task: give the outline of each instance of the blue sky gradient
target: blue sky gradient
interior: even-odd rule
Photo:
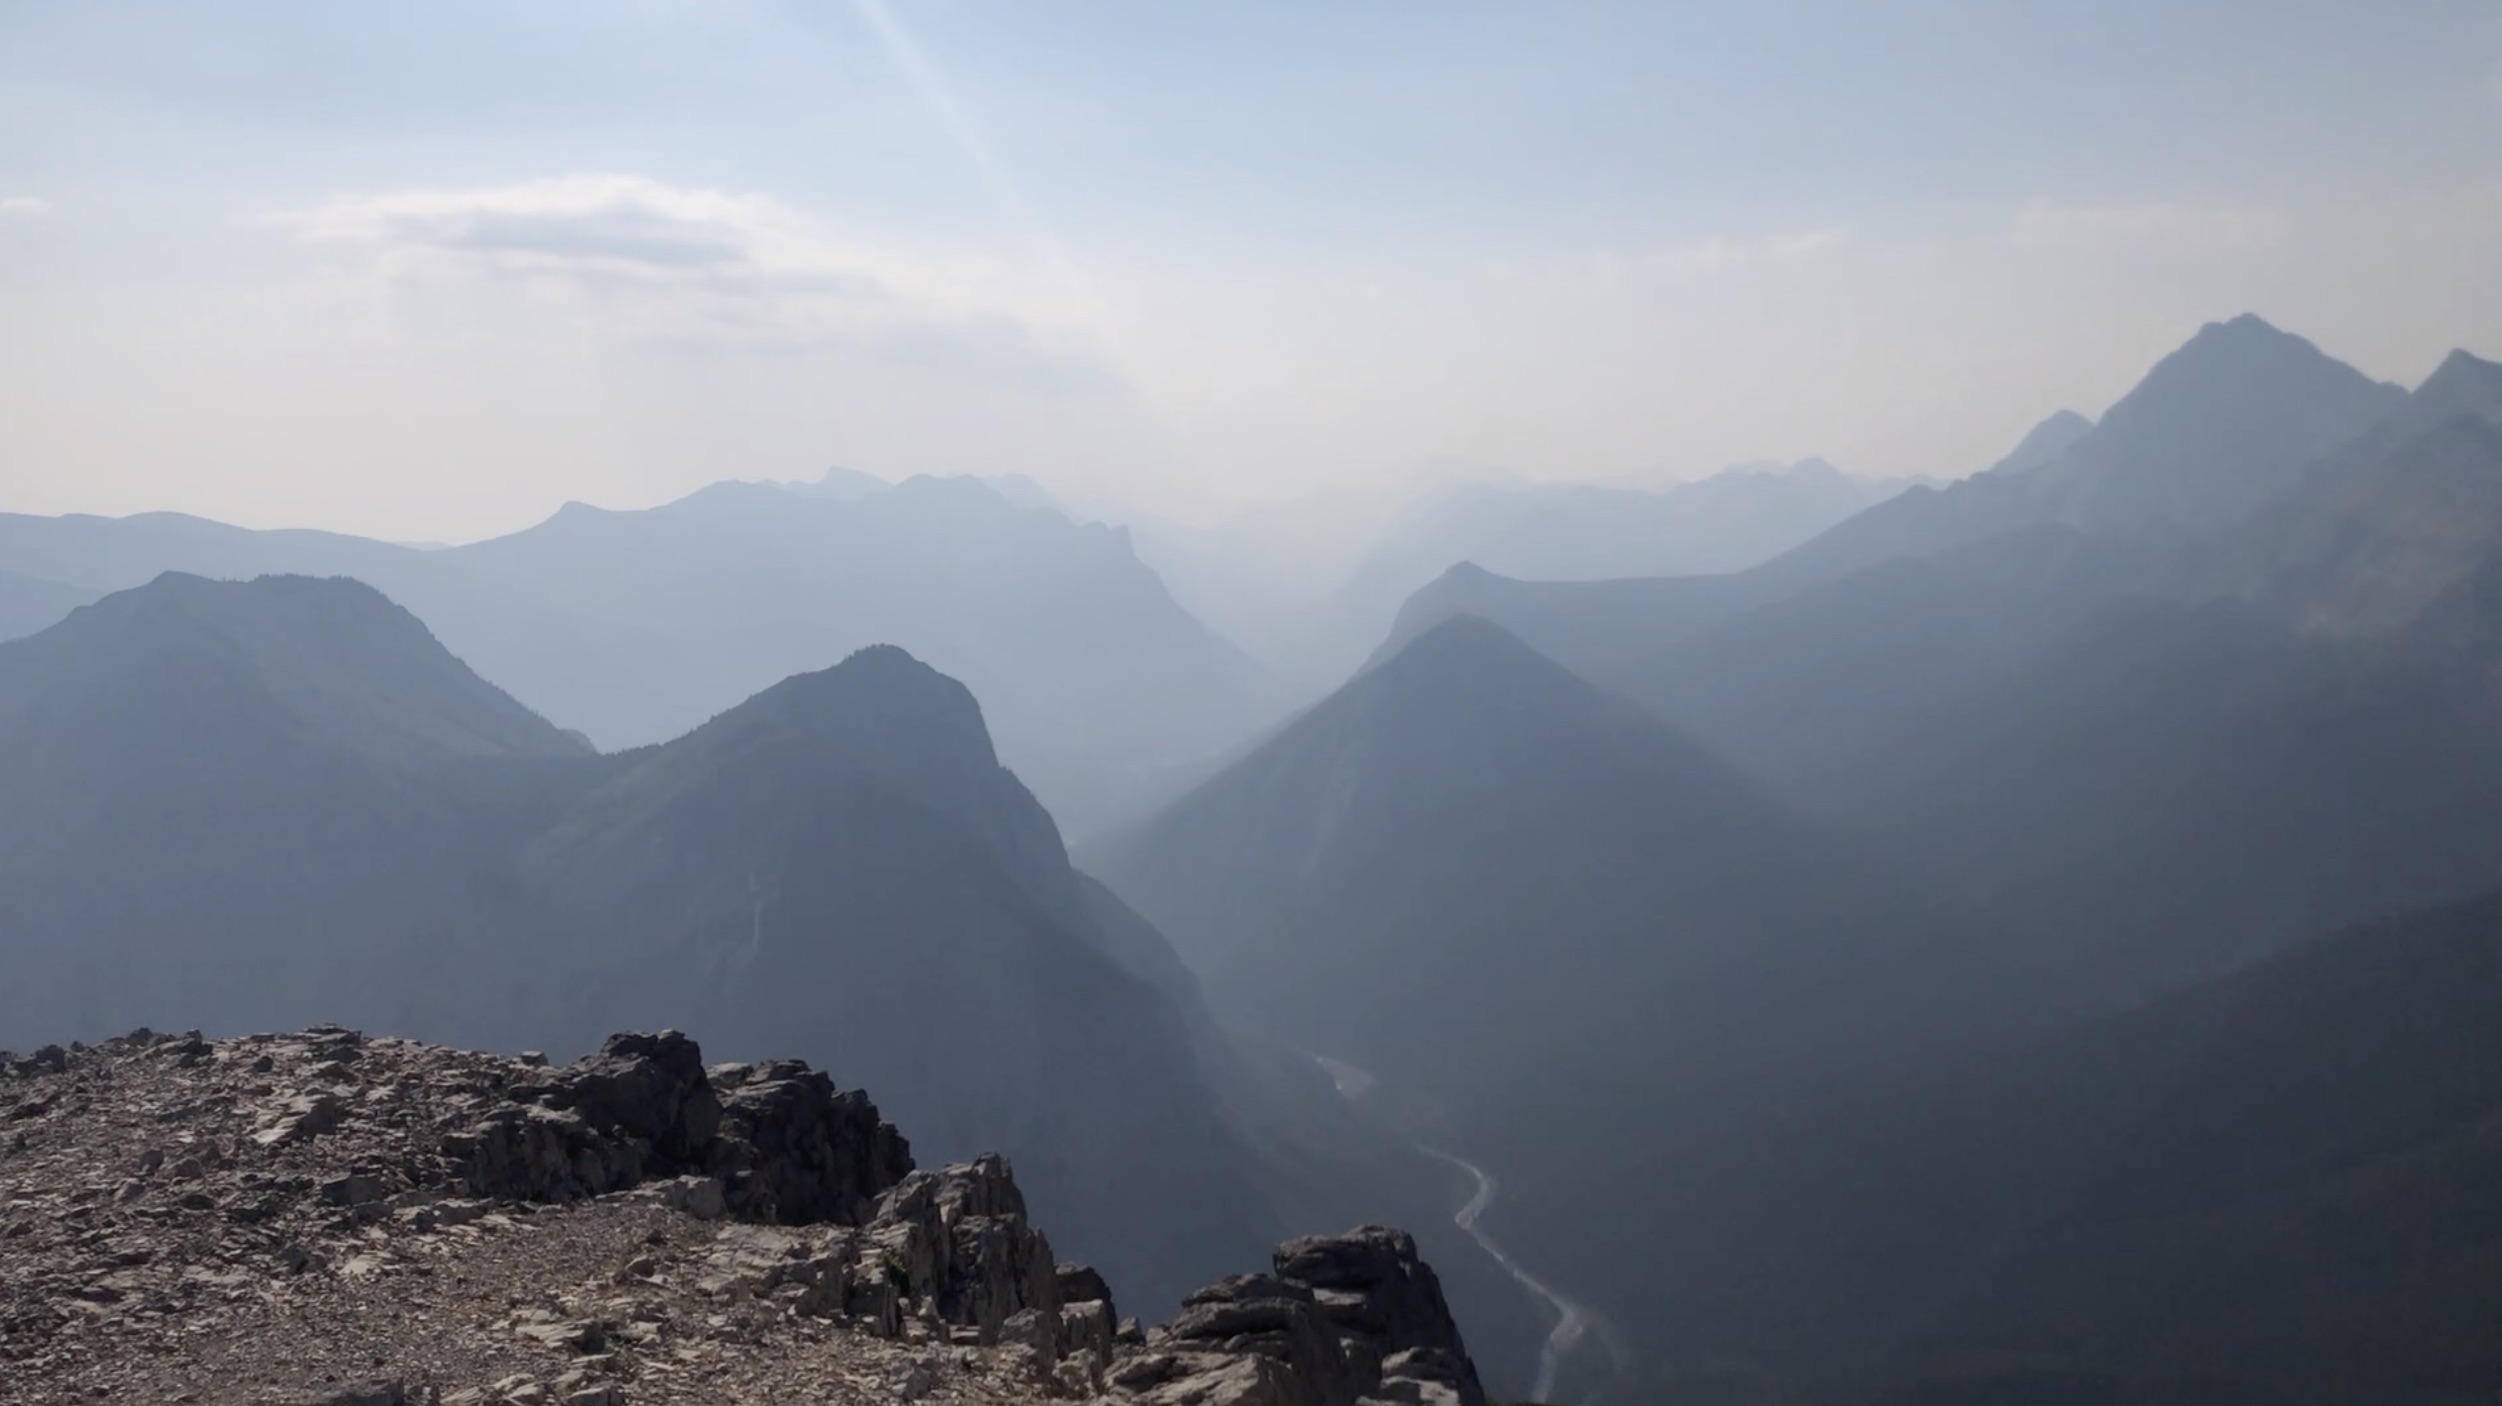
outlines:
[[[2061,405],[2094,412],[2201,322],[2253,309],[2378,375],[2412,381],[2456,344],[2502,354],[2502,8],[2488,3],[1650,4],[580,3],[359,6],[195,2],[0,7],[0,509],[128,511],[157,506],[413,537],[468,537],[525,523],[566,499],[646,503],[718,477],[797,477],[838,461],[879,473],[1001,471],[1193,516],[1339,485],[1381,485],[1453,457],[1540,476],[1661,480],[1743,459],[1820,454],[1867,473],[1965,473]]]

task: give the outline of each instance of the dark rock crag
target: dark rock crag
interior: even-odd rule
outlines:
[[[1360,1402],[1404,1402],[1430,1406],[1484,1406],[1486,1398],[1433,1271],[1419,1258],[1413,1238],[1401,1231],[1366,1225],[1342,1235],[1302,1237],[1278,1247],[1270,1273],[1234,1275],[1190,1296],[1178,1317],[1148,1333],[1144,1351],[1117,1365],[1111,1383],[1159,1406],[1271,1406],[1347,1406]]]

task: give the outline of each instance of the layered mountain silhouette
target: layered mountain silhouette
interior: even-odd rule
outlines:
[[[2478,600],[2491,598],[2483,578],[2502,562],[2502,383],[2502,366],[2456,351],[2391,417],[2312,473],[2307,481],[2225,542],[2203,583],[2263,603],[2306,632],[2351,639],[2442,636],[2448,648],[2491,655],[2477,635]]]
[[[2083,433],[2065,412],[2038,426],[1998,467],[1941,488],[1914,487],[1749,570],[1679,583],[1661,578],[1640,589],[1640,609],[1622,607],[1629,588],[1612,581],[1581,586],[1468,578],[1434,583],[1404,605],[1391,644],[1462,609],[1518,627],[1525,638],[1581,672],[1612,681],[1661,652],[1752,609],[1900,560],[1926,558],[2026,528],[2061,523],[2101,535],[2172,540],[2245,522],[2274,496],[2300,484],[2307,470],[2396,412],[2408,398],[2399,388],[2372,381],[2301,339],[2248,315],[2202,328]],[[1560,618],[1574,622],[1569,637],[1541,624]]]
[[[1275,1237],[1236,1134],[1156,936],[1069,868],[1052,820],[993,754],[980,710],[965,688],[890,646],[778,685],[669,744],[603,757],[474,676],[405,611],[356,581],[272,577],[241,584],[170,575],[82,609],[48,631],[0,647],[0,859],[0,1025],[13,1045],[140,1027],[283,1028],[317,1016],[389,1031],[489,1045],[581,1049],[624,1024],[702,1029],[723,1052],[793,1052],[879,1090],[940,1156],[1004,1147],[1077,1249],[1132,1272],[1151,1301],[1176,1295],[1218,1255]]]
[[[1738,466],[1703,479],[1655,488],[1585,483],[1534,483],[1490,477],[1481,470],[1435,488],[1383,494],[1341,493],[1254,511],[1208,528],[1146,518],[1134,520],[1139,550],[1194,614],[1225,631],[1309,700],[1337,686],[1377,643],[1408,596],[1460,561],[1523,578],[1580,579],[1735,570],[1760,562],[1907,488],[1906,481],[1859,477],[1814,460]]]
[[[1153,1308],[1288,1230],[1377,1218],[1423,1226],[1492,1379],[1526,1381],[1544,1304],[1580,1299],[1617,1356],[1606,1399],[2283,1404],[2483,1400],[2502,1387],[2496,1349],[2502,930],[2502,367],[2461,351],[2411,393],[2376,382],[2252,316],[2207,326],[2097,420],[2061,411],[1968,480],[1886,496],[1815,463],[1636,496],[1572,487],[1451,489],[1383,517],[1377,550],[1294,582],[1292,513],[1226,545],[1079,523],[1024,480],[724,484],[647,513],[573,507],[512,538],[431,552],[323,533],[254,533],[180,517],[0,519],[0,1044],[199,1025],[221,1032],[332,1020],[461,1044],[579,1050],[617,1027],[686,1026],[723,1055],[800,1054],[871,1088],[937,1159],[1001,1145],[1054,1231]],[[1431,575],[1366,664],[1298,716],[1255,732],[1375,602]],[[1301,660],[1284,689],[1183,608],[1201,601]],[[1445,1151],[1482,1169],[1475,1206],[1515,1263],[1457,1238]],[[1094,832],[1072,869],[1058,812]]]
[[[255,532],[165,513],[122,519],[0,517],[0,557],[15,570],[92,592],[132,588],[169,569],[225,579],[292,573],[364,579],[421,615],[464,660],[535,709],[611,749],[666,740],[785,677],[876,642],[897,642],[967,682],[989,703],[1003,749],[1067,822],[1082,828],[1170,769],[1214,753],[1262,721],[1269,706],[1259,669],[1176,605],[1117,528],[1077,525],[1050,509],[1016,506],[976,480],[915,479],[892,487],[840,472],[813,486],[723,483],[657,509],[618,513],[573,504],[533,529],[470,546],[428,551],[321,532]]]
[[[2212,531],[2245,520],[2273,497],[2298,483],[2305,470],[2399,409],[2406,392],[2369,378],[2253,315],[2209,325],[2163,360],[2066,450],[2025,472],[1981,474],[1941,489],[1913,492],[1862,514],[1766,565],[1764,574],[1792,591],[1906,556],[1925,556],[2036,523],[2059,522],[2102,533],[2172,535]]]
[[[29,635],[58,621],[78,606],[92,601],[98,593],[62,583],[0,571],[0,641]]]
[[[1420,508],[1356,566],[1345,589],[1365,599],[1391,603],[1402,599],[1455,562],[1470,561],[1495,572],[1526,579],[1571,580],[1728,572],[1754,566],[1907,489],[1909,483],[1848,475],[1819,458],[1793,463],[1738,467],[1693,482],[1653,489],[1577,484],[1491,485],[1448,492]]]
[[[1529,585],[1459,572],[1410,603],[1411,629],[1449,608],[1491,612],[1590,677],[1644,702],[1798,805],[1853,828],[1895,862],[1975,904],[1988,925],[2102,999],[2130,1001],[2248,960],[2327,927],[2501,883],[2502,783],[2489,722],[2488,574],[2502,557],[2493,503],[2502,481],[2490,365],[2461,354],[2411,396],[2378,385],[2250,317],[2203,330],[2053,462],[1890,501],[1765,567],[1733,576]]]
[[[1087,853],[1086,862],[1172,938],[1223,1012],[1373,1074],[1436,1110],[1429,1127],[1522,1188],[1515,1246],[1649,1333],[1668,1302],[1703,1286],[1650,1252],[1671,1214],[1712,1215],[1672,1191],[1747,1149],[1757,1132],[1879,1070],[1923,1065],[2028,1028],[2053,1007],[2046,992],[1938,905],[1889,878],[1637,707],[1606,696],[1489,622],[1461,616],[1429,630],[1139,830]],[[1572,1213],[1618,1187],[1604,1223]],[[1622,1204],[1628,1178],[1647,1186],[1638,1206]]]

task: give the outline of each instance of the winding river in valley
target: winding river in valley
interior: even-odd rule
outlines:
[[[1453,1214],[1453,1223],[1493,1260],[1522,1288],[1554,1316],[1555,1322],[1541,1346],[1531,1400],[1551,1402],[1566,1366],[1588,1344],[1595,1344],[1608,1358],[1607,1374],[1579,1398],[1582,1406],[1593,1406],[1622,1378],[1628,1357],[1610,1324],[1592,1310],[1553,1288],[1526,1269],[1479,1224],[1500,1193],[1500,1180],[1483,1168],[1459,1155],[1421,1143],[1413,1144],[1419,1152],[1454,1167],[1471,1180],[1471,1194]],[[1377,1083],[1367,1071],[1323,1056],[1319,1061],[1348,1102],[1361,1109],[1363,1095]]]

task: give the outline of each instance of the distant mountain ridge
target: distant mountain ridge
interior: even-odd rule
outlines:
[[[1811,458],[1794,464],[1739,465],[1705,478],[1655,487],[1603,482],[1530,482],[1479,476],[1426,489],[1335,494],[1254,511],[1209,528],[1142,519],[1133,528],[1139,551],[1192,611],[1246,647],[1307,700],[1340,683],[1376,644],[1404,598],[1456,563],[1473,562],[1515,574],[1585,577],[1730,569],[1759,561],[1908,486],[1907,481],[1862,478]]]
[[[2310,343],[2248,315],[2208,326],[2157,365],[2096,423],[2054,415],[1994,468],[1940,488],[1914,487],[1759,565],[1721,577],[1660,578],[1652,585],[1573,589],[1568,583],[1435,582],[1404,604],[1385,650],[1446,614],[1468,608],[1504,621],[1611,608],[1599,602],[1631,593],[1643,597],[1645,623],[1613,643],[1600,636],[1578,649],[1530,626],[1527,637],[1577,669],[1610,683],[1636,659],[1674,646],[1753,608],[1902,559],[1927,557],[2041,524],[2062,522],[2096,534],[2177,538],[2241,523],[2300,482],[2305,471],[2400,410],[2409,397],[2323,355]]]
[[[2426,627],[2446,612],[2473,611],[2479,576],[2502,567],[2502,366],[2455,351],[2397,412],[2330,461],[2228,542],[2220,560],[2199,577],[2202,585],[2266,603],[2305,629],[2350,638],[2386,637]]]
[[[1833,1399],[1943,1406],[1989,1401],[2334,1403],[2443,1400],[2502,1380],[2478,1333],[2501,1231],[2484,1211],[2502,1102],[2485,1049],[2502,812],[2502,368],[2460,352],[2411,394],[2376,383],[2252,317],[2206,327],[2091,428],[2057,416],[1990,472],[1886,501],[1781,558],[1729,575],[1537,582],[1458,565],[1416,596],[1358,679],[1101,858],[1103,873],[1206,967],[1213,997],[1400,1081],[1521,1198],[1500,1229],[1508,1244],[1628,1326],[1659,1392],[1700,1400]],[[1826,988],[1796,976],[1838,964],[1835,947],[1784,970],[1777,938],[1742,944],[1767,967],[1680,968],[1675,937],[1601,956],[1575,940],[1611,890],[1667,934],[1720,912],[1671,876],[1688,861],[1743,875],[1757,893],[1844,891],[1812,862],[1831,845],[1899,885],[1815,926],[1903,959]],[[1713,816],[1777,815],[1790,839],[1745,858],[1639,817],[1656,772],[1606,743],[1610,717],[1657,728],[1711,768],[1664,787]],[[2041,1031],[1963,1029],[1964,1052],[1888,1053],[1886,1011],[1952,1018],[2045,1010]],[[1578,674],[1584,708],[1519,683],[1539,653]],[[1829,1061],[1826,1080],[1774,1078],[1783,1037]],[[1575,972],[1619,988],[1567,1004]],[[1951,899],[1906,921],[1899,902],[1927,891]]]
[[[974,480],[915,479],[891,486],[839,471],[807,488],[725,482],[656,509],[618,513],[573,503],[527,531],[462,547],[426,551],[317,531],[256,532],[166,513],[122,519],[0,517],[0,562],[90,594],[135,587],[170,569],[226,579],[293,573],[366,580],[426,619],[458,656],[542,713],[610,748],[659,742],[783,678],[878,641],[899,642],[967,680],[987,701],[1012,765],[1051,800],[1062,820],[1082,827],[1167,771],[1216,752],[1267,716],[1267,688],[1258,667],[1179,608],[1117,529],[1072,523],[1052,510],[1016,506]],[[0,619],[12,595],[0,581]]]
[[[2502,883],[2502,869],[2480,859],[2502,822],[2487,725],[2502,658],[2502,447],[2481,410],[2497,400],[2495,367],[2461,353],[2411,395],[2383,387],[2251,318],[2204,329],[2052,464],[1894,499],[1765,567],[1728,576],[1572,584],[1455,573],[1409,603],[1402,634],[1463,608],[1500,618],[1589,678],[1647,704],[1797,803],[1840,821],[2015,929],[2036,929],[2043,952],[2100,953],[2072,972],[2120,1000],[2213,972],[2329,926]]]
[[[1153,934],[1097,938],[1107,913],[1069,867],[1050,817],[993,755],[980,710],[964,687],[891,647],[783,683],[672,743],[601,757],[476,678],[404,610],[357,581],[275,577],[237,583],[168,574],[0,651],[0,909],[12,915],[0,954],[0,1043],[27,1045],[143,1025],[281,1029],[315,1012],[381,1029],[503,1047],[583,1048],[620,1022],[720,1030],[725,1051],[775,1047],[883,1084],[936,1149],[1002,1145],[1075,1243],[1130,1272],[1151,1302],[1177,1293],[1216,1256],[1275,1236],[1185,1009],[1132,966]]]
[[[51,580],[0,571],[0,642],[36,632],[61,619],[73,609],[95,599],[98,593]]]
[[[460,667],[417,619],[360,582],[269,576],[249,590],[169,572],[145,589],[114,594],[75,611],[61,626],[20,643],[9,695],[0,695],[0,709],[29,706],[39,680],[53,689],[76,677],[91,698],[120,685],[111,670],[139,662],[126,643],[145,639],[149,661],[157,666],[188,653],[203,667],[244,673],[308,727],[330,733],[337,744],[373,755],[584,756],[593,750]]]

